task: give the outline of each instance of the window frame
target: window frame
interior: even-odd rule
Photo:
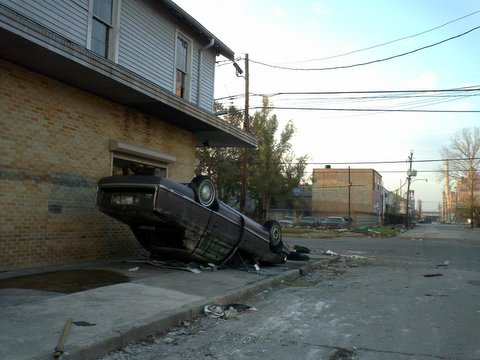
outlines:
[[[109,148],[111,156],[110,173],[114,174],[114,158],[117,158],[129,161],[137,162],[143,164],[166,169],[165,173],[165,177],[169,177],[169,165],[173,164],[177,161],[176,157],[170,154],[159,152],[155,150],[136,145],[115,139],[109,139]]]
[[[132,156],[121,154],[115,152],[111,152],[111,169],[110,173],[113,175],[124,176],[126,175],[121,175],[115,174],[114,162],[116,158],[117,159],[138,163],[150,166],[164,170],[165,175],[155,175],[160,176],[167,178],[168,176],[168,164],[166,163],[149,160],[141,157]],[[132,174],[135,175],[137,174]]]
[[[93,9],[95,0],[89,0],[88,20],[87,39],[87,48],[96,54],[109,60],[116,62],[118,61],[118,52],[120,16],[121,0],[112,0],[111,17],[111,23],[109,23],[94,14]],[[98,22],[107,27],[107,35],[108,39],[106,43],[107,50],[105,55],[100,54],[92,49],[92,42],[93,30],[95,22]]]
[[[192,77],[193,42],[190,38],[180,31],[178,29],[175,34],[175,48],[174,52],[175,56],[174,61],[174,74],[173,93],[178,96],[186,100],[190,101],[191,97]],[[185,69],[178,69],[177,65],[179,53],[179,39],[187,44],[187,48]],[[177,86],[178,72],[182,72],[182,74],[186,75],[186,80],[184,86],[184,91],[183,95],[177,93]]]

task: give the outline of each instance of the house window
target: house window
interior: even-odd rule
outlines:
[[[109,59],[113,59],[114,55],[115,40],[114,37],[114,29],[116,17],[117,3],[118,0],[91,0],[91,12],[90,41],[89,48],[99,55]]]
[[[150,162],[144,161],[140,159],[134,159],[122,157],[114,156],[112,164],[112,175],[122,176],[133,175],[156,176],[167,177],[167,169],[166,165],[161,164],[157,164]]]
[[[176,71],[175,92],[177,96],[184,98],[188,98],[189,94],[189,86],[190,80],[189,76],[190,66],[190,42],[184,37],[180,35],[177,35],[176,50]]]

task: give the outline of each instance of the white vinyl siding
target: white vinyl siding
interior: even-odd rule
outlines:
[[[162,12],[163,6],[155,0],[118,0],[113,2],[118,5],[118,27],[115,31],[116,38],[114,55],[109,54],[109,58],[118,64],[172,93],[175,94],[175,74],[176,70],[175,57],[177,34],[184,34],[190,42],[190,66],[188,95],[186,99],[192,103],[197,105],[198,83],[198,70],[199,52],[207,43],[199,43],[197,38],[169,15]],[[0,0],[1,3],[58,34],[86,48],[90,48],[89,31],[91,5],[90,0]],[[211,112],[213,107],[213,90],[214,82],[215,52],[212,48],[203,52],[202,69],[200,107]]]
[[[202,72],[202,77],[200,85],[201,87],[200,107],[208,111],[213,112],[214,96],[215,67],[216,57],[214,53],[208,51],[203,53]],[[194,94],[196,95],[196,91]]]
[[[67,1],[63,0],[0,0],[1,3],[9,7],[19,13],[42,25],[76,43],[82,46],[86,47],[87,43],[87,34],[88,18],[89,0],[71,0]]]
[[[171,91],[174,80],[174,72],[175,66],[174,59],[175,37],[175,27],[159,17],[155,10],[142,1],[122,1],[122,14],[120,32],[118,64],[130,69],[166,89]]]

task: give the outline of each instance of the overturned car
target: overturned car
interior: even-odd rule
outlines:
[[[281,227],[278,222],[273,220],[267,221],[263,226],[255,222],[216,198],[216,191],[213,181],[208,176],[197,176],[188,184],[179,183],[163,177],[133,175],[135,176],[112,176],[103,178],[99,181],[96,197],[96,205],[100,211],[130,226],[139,243],[153,255],[159,258],[212,263],[222,265],[236,258],[267,264],[285,263],[288,253],[288,247],[283,243]]]

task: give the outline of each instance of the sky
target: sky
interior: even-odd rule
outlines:
[[[422,200],[422,211],[438,211],[445,186],[438,178],[438,172],[444,165],[440,153],[441,146],[448,146],[453,136],[463,128],[480,127],[480,27],[480,3],[476,0],[319,0],[296,0],[173,0],[236,53],[237,64],[245,68],[245,54],[249,55],[249,82],[250,116],[261,104],[261,95],[268,95],[281,129],[291,119],[296,129],[292,144],[296,156],[308,155],[309,170],[330,165],[334,168],[372,168],[381,173],[385,189],[395,191],[405,182],[409,165],[408,158],[413,152],[413,169],[418,172],[411,185],[417,201]],[[233,104],[243,109],[245,78],[236,76],[233,65],[220,56],[216,70],[215,97],[225,105]],[[470,91],[441,91],[468,87]]]

